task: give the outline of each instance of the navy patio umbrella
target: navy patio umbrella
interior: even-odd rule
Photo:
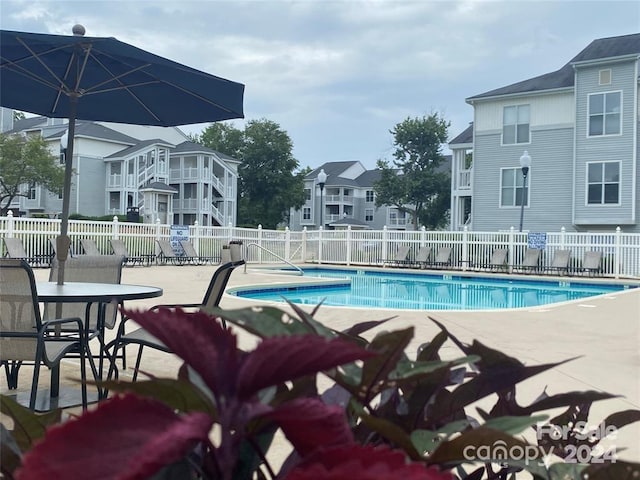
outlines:
[[[244,85],[197,70],[151,53],[110,37],[84,37],[85,28],[77,24],[73,29],[74,36],[54,35],[0,30],[0,106],[54,118],[69,118],[66,157],[61,227],[57,250],[60,263],[58,283],[64,282],[64,263],[69,244],[68,221],[74,138],[76,119],[156,126],[175,126],[243,118],[243,103]]]

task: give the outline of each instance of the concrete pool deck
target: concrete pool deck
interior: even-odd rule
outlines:
[[[640,287],[561,304],[509,310],[465,312],[358,309],[322,306],[315,317],[331,328],[340,330],[360,321],[395,317],[383,326],[383,330],[394,330],[414,326],[415,337],[408,353],[412,356],[420,344],[433,338],[439,328],[427,318],[432,317],[445,325],[450,332],[464,342],[475,340],[513,356],[527,365],[557,362],[577,357],[573,360],[530,379],[519,386],[517,398],[520,404],[529,404],[545,390],[550,395],[572,391],[598,390],[621,396],[617,398],[593,403],[589,425],[594,427],[610,413],[630,409],[640,409]],[[157,303],[200,302],[216,266],[160,266],[123,268],[122,283],[154,285],[165,289],[162,298],[129,302],[128,307],[148,307]],[[270,273],[261,268],[249,266],[246,274],[241,267],[232,273],[228,287],[248,285],[269,285],[316,281],[306,277]],[[640,458],[640,422],[622,428],[608,444],[617,446],[619,458],[639,462]],[[142,369],[156,375],[173,375],[181,363],[174,356],[154,351],[145,351]],[[241,298],[225,294],[221,302],[222,308],[231,309],[272,303]],[[252,348],[256,339],[241,331],[239,341],[242,348]],[[459,356],[457,349],[448,342],[443,351],[444,355]],[[47,280],[49,271],[45,269],[35,269],[36,280]],[[30,384],[26,371],[20,378],[20,390],[28,389]],[[6,382],[2,382],[2,393],[6,392]],[[476,416],[475,411],[469,410],[469,415]],[[127,354],[133,357],[133,348]]]

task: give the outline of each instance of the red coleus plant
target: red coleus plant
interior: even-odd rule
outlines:
[[[131,392],[116,395],[98,405],[96,409],[51,429],[42,441],[24,456],[17,478],[23,480],[48,478],[127,479],[149,478],[163,467],[188,457],[192,477],[223,479],[248,478],[264,458],[264,450],[245,455],[247,446],[259,451],[258,437],[266,431],[269,442],[276,426],[281,428],[302,459],[302,463],[288,472],[290,479],[315,478],[386,479],[398,475],[411,479],[449,479],[451,475],[439,473],[420,464],[406,464],[402,452],[362,449],[356,444],[342,408],[325,405],[318,397],[309,398],[288,394],[285,383],[351,362],[369,358],[376,354],[343,339],[329,339],[315,335],[298,335],[264,339],[251,353],[238,349],[235,335],[215,318],[202,312],[188,313],[182,310],[159,309],[145,312],[127,311],[123,312],[155,336],[184,361],[180,380],[155,379],[145,382],[106,382],[111,391]],[[267,388],[284,393],[277,401],[267,402],[261,398]],[[214,425],[219,426],[220,438],[216,445],[209,439]],[[168,399],[162,394],[168,387],[179,394]]]

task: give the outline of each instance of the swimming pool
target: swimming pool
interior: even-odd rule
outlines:
[[[530,307],[575,300],[618,291],[633,287],[622,284],[616,285],[591,282],[584,278],[569,281],[506,278],[502,277],[473,277],[460,275],[389,272],[362,270],[310,268],[304,270],[305,276],[337,280],[330,285],[307,285],[303,284],[254,288],[232,288],[229,293],[245,298],[268,301],[283,302],[283,298],[297,304],[318,305],[321,301],[325,305],[354,307],[423,310],[486,310]]]

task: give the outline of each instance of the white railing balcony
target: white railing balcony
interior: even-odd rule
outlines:
[[[122,175],[120,174],[112,174],[107,177],[107,188],[119,188],[123,186],[122,183]]]
[[[327,222],[334,222],[340,219],[341,217],[341,215],[337,214],[326,214],[324,217],[324,221]]]
[[[458,188],[461,189],[470,189],[471,187],[471,174],[472,170],[468,169],[469,170],[465,170],[459,171],[458,178]]]
[[[406,226],[408,221],[404,218],[392,218],[388,220],[387,224],[390,226],[395,227]]]
[[[195,198],[189,198],[185,199],[182,199],[182,209],[185,210],[196,210],[198,206],[199,201]]]

